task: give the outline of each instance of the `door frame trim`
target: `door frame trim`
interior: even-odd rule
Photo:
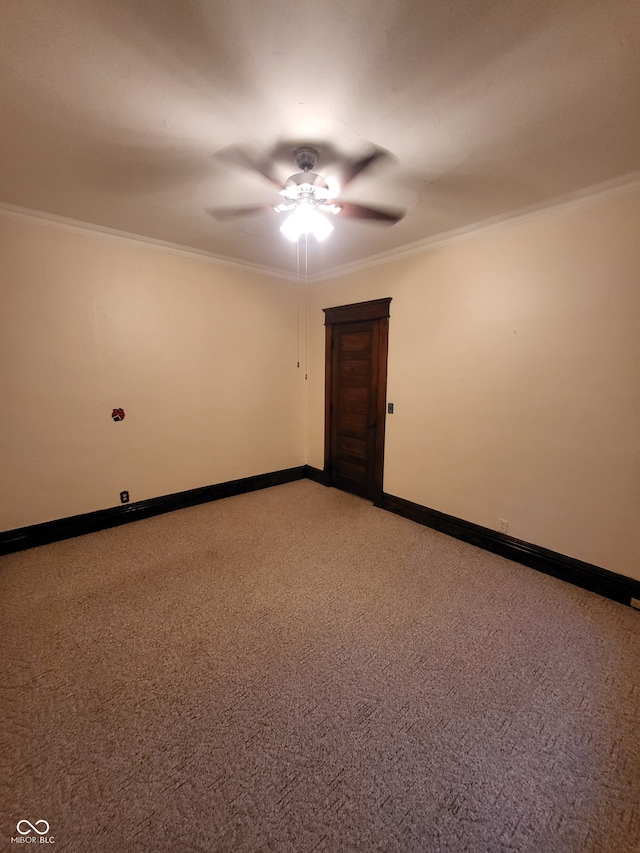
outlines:
[[[384,454],[385,432],[388,343],[388,328],[391,297],[322,309],[325,315],[325,437],[324,472],[327,482],[331,482],[331,413],[333,370],[332,364],[333,330],[334,325],[364,321],[381,320],[378,353],[378,388],[384,389],[384,393],[378,395],[376,410],[376,434],[373,501],[376,506],[381,506],[383,490]]]

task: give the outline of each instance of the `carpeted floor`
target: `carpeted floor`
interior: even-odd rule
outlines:
[[[301,481],[0,558],[3,751],[0,849],[12,849],[18,820],[47,821],[57,851],[238,851],[314,851],[598,853],[636,853],[640,848],[640,613],[399,518],[348,494]]]

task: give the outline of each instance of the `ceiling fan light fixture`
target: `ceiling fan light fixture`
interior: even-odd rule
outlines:
[[[330,175],[326,178],[314,171],[319,161],[319,151],[309,146],[300,146],[293,151],[294,163],[301,171],[289,177],[283,187],[271,168],[256,161],[240,149],[236,149],[235,161],[252,169],[277,186],[281,199],[277,205],[255,204],[237,208],[213,208],[208,211],[213,217],[222,221],[241,215],[248,215],[272,208],[278,214],[287,214],[281,227],[282,234],[291,242],[297,242],[302,234],[310,234],[318,241],[324,241],[333,230],[329,215],[342,214],[343,218],[360,220],[389,225],[399,222],[407,211],[376,207],[339,200],[340,189],[337,179]],[[343,170],[343,189],[374,163],[390,156],[384,149],[374,148],[367,154],[357,159],[348,159]]]
[[[298,204],[292,214],[286,218],[280,229],[282,234],[292,242],[296,242],[302,234],[311,234],[320,242],[327,238],[334,228],[330,221],[317,210],[315,206],[308,204]]]

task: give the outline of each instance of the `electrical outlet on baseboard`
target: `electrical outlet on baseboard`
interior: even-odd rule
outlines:
[[[508,530],[508,521],[505,519],[500,518],[502,519],[499,519],[499,531],[506,534]]]

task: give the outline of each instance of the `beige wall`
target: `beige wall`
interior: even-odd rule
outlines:
[[[501,517],[509,521],[509,534],[640,580],[640,190],[636,189],[614,198],[595,198],[582,206],[557,210],[519,224],[506,225],[439,249],[310,286],[309,465],[323,466],[324,307],[391,296],[388,395],[396,410],[387,420],[384,491],[496,530]]]
[[[484,232],[454,244],[309,287],[309,383],[304,382],[304,341],[297,340],[299,289],[289,282],[90,233],[76,233],[38,222],[0,218],[0,383],[4,411],[0,424],[0,531],[119,504],[119,491],[128,489],[133,501],[301,464],[323,465],[324,307],[391,295],[388,400],[395,402],[395,414],[387,418],[385,491],[494,529],[506,517],[511,535],[640,579],[640,337],[637,326],[640,315],[640,189]],[[126,409],[126,421],[116,425],[109,416],[116,405]]]
[[[46,224],[0,217],[0,386],[2,390],[2,417],[0,421],[0,531],[120,504],[119,491],[128,490],[133,501],[305,463],[305,388],[303,368],[297,369],[297,287],[293,283],[90,233],[76,233]],[[127,416],[121,424],[111,421],[112,408],[123,407]]]

